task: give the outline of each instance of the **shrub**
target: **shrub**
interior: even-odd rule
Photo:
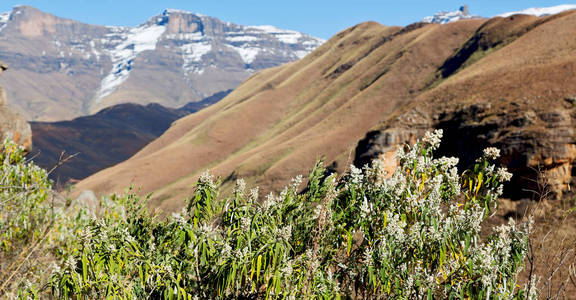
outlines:
[[[47,178],[46,171],[25,160],[23,147],[7,140],[3,144],[0,153],[0,159],[1,163],[0,170],[0,245],[3,255],[13,254],[14,250],[19,248],[22,244],[26,244],[41,234],[40,230],[44,229],[43,225],[47,223],[50,216],[47,205],[44,205],[48,197],[51,185]]]
[[[188,299],[203,298],[333,298],[350,297],[377,298],[517,298],[534,297],[533,291],[517,290],[517,280],[527,249],[526,235],[513,222],[496,228],[488,238],[482,240],[480,233],[482,223],[494,210],[502,190],[502,182],[511,178],[504,168],[497,169],[489,162],[498,156],[498,150],[490,147],[471,169],[459,174],[456,168],[457,159],[432,157],[440,142],[441,131],[428,134],[414,146],[401,149],[398,154],[399,168],[389,177],[376,161],[373,167],[354,168],[338,182],[335,174],[325,177],[321,161],[311,170],[306,187],[300,191],[302,178],[298,177],[278,195],[270,194],[261,200],[257,189],[247,190],[244,181],[238,180],[232,196],[222,199],[218,196],[218,183],[207,173],[199,178],[194,193],[181,213],[162,219],[146,212],[146,200],[129,193],[102,201],[101,217],[77,223],[82,233],[71,243],[78,246],[60,256],[59,269],[53,273],[48,287],[51,295],[66,298],[74,296],[91,298],[104,297]]]

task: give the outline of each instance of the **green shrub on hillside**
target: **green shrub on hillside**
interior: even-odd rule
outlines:
[[[399,151],[398,158],[400,165],[394,174],[388,177],[378,163],[362,170],[352,167],[349,175],[337,182],[335,174],[325,178],[321,162],[315,166],[304,189],[300,192],[302,179],[298,177],[278,195],[271,194],[260,200],[257,189],[247,190],[244,182],[239,179],[232,196],[222,199],[218,197],[218,184],[208,173],[200,177],[194,193],[181,213],[162,219],[150,215],[146,209],[146,201],[131,193],[103,200],[99,217],[77,223],[80,232],[71,243],[77,246],[60,255],[59,268],[54,271],[45,291],[57,297],[104,298],[155,298],[178,299],[219,298],[341,298],[352,297],[375,298],[523,298],[535,296],[517,288],[517,278],[527,250],[526,235],[513,223],[495,228],[495,233],[486,239],[480,237],[481,224],[493,210],[502,191],[501,182],[511,179],[505,169],[497,169],[489,162],[499,155],[496,149],[488,148],[472,169],[460,174],[456,170],[457,158],[433,158],[432,153],[440,143],[441,132],[437,131],[415,145]]]
[[[24,149],[13,142],[5,141],[2,146],[0,153],[0,247],[3,255],[7,255],[41,234],[43,227],[49,220],[48,206],[44,205],[48,197],[51,186],[47,178],[46,171],[25,160],[24,155]]]

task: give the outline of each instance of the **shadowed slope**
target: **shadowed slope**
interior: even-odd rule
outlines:
[[[175,120],[197,111],[218,101],[231,92],[225,91],[213,95],[198,102],[192,102],[178,109],[167,108],[159,104],[142,105],[130,103],[116,105],[105,109],[96,114],[68,121],[54,122],[31,122],[32,132],[32,139],[34,146],[34,161],[40,166],[49,170],[57,165],[62,151],[67,155],[77,154],[77,156],[67,161],[56,169],[50,174],[50,178],[60,183],[82,179],[97,172],[127,159],[166,131]]]

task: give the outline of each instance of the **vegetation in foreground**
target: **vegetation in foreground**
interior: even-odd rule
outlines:
[[[429,298],[532,298],[536,295],[533,283],[521,288],[516,281],[528,249],[527,236],[528,228],[520,228],[512,222],[495,228],[493,234],[486,238],[480,236],[481,224],[494,210],[502,190],[502,182],[510,179],[510,173],[490,163],[499,154],[497,149],[488,148],[472,168],[459,175],[455,158],[433,158],[433,152],[440,143],[441,131],[428,134],[414,146],[401,149],[398,154],[399,168],[389,177],[376,161],[373,167],[353,168],[339,181],[334,173],[327,177],[320,161],[312,170],[305,187],[301,187],[302,178],[298,177],[278,195],[271,194],[260,200],[257,189],[248,189],[240,179],[232,195],[222,199],[218,194],[218,184],[208,173],[201,177],[181,213],[165,218],[150,214],[146,208],[146,200],[129,191],[123,196],[114,196],[102,199],[97,209],[90,210],[87,205],[54,201],[45,172],[24,160],[21,148],[6,142],[2,154],[2,193],[0,223],[0,292],[20,297],[101,298],[156,298],[179,299],[215,298]]]

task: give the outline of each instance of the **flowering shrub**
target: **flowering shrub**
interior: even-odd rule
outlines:
[[[200,177],[193,194],[181,212],[165,219],[152,215],[146,209],[147,199],[140,198],[130,191],[125,195],[101,199],[98,212],[79,207],[50,206],[46,200],[50,186],[44,172],[24,162],[20,150],[7,144],[2,155],[4,184],[6,191],[3,195],[0,228],[5,251],[16,251],[15,245],[37,235],[38,229],[43,227],[45,245],[39,248],[53,262],[34,261],[40,270],[30,269],[20,277],[33,281],[20,284],[19,297],[100,298],[157,298],[176,299],[221,298],[420,298],[534,298],[534,291],[520,290],[516,281],[527,250],[526,234],[513,223],[495,228],[493,234],[483,240],[480,236],[481,224],[495,208],[502,189],[502,182],[510,179],[510,174],[503,168],[496,169],[490,162],[499,155],[497,148],[488,148],[471,169],[459,174],[454,158],[433,158],[433,152],[440,144],[441,130],[428,134],[414,146],[400,149],[398,154],[399,166],[395,174],[387,175],[378,161],[361,169],[352,166],[350,172],[339,181],[335,174],[326,177],[321,161],[311,171],[306,186],[302,187],[302,177],[297,177],[278,195],[270,194],[261,199],[257,188],[248,190],[243,180],[238,180],[232,195],[224,199],[218,196],[219,183],[208,173]],[[16,194],[21,201],[12,201]]]
[[[36,299],[39,295],[39,288],[43,286],[52,269],[51,265],[58,266],[54,263],[70,256],[76,246],[75,233],[82,228],[88,219],[87,211],[83,208],[76,206],[68,206],[52,192],[52,184],[48,177],[47,172],[26,159],[24,148],[6,139],[2,145],[0,151],[0,295],[8,299],[17,297],[24,298],[28,296]]]
[[[84,296],[89,298],[104,297],[189,299],[204,298],[339,298],[344,296],[370,298],[522,298],[535,296],[517,288],[516,279],[527,250],[526,236],[513,222],[495,229],[495,233],[483,241],[480,237],[481,224],[494,209],[502,189],[501,182],[511,179],[506,169],[495,169],[490,161],[498,156],[498,149],[488,148],[472,169],[460,175],[456,168],[457,158],[433,158],[432,153],[440,143],[441,131],[426,135],[420,143],[398,151],[399,167],[389,178],[377,161],[373,167],[354,168],[338,183],[334,174],[324,179],[322,163],[318,163],[311,172],[307,186],[299,194],[302,178],[298,177],[278,195],[271,194],[260,200],[257,189],[247,190],[244,181],[238,180],[232,196],[220,201],[218,197],[218,184],[208,173],[200,177],[193,195],[182,212],[164,220],[156,219],[145,210],[145,201],[131,194],[104,200],[101,216],[86,223],[77,241],[78,251],[72,251],[53,274],[49,286],[54,297]]]

